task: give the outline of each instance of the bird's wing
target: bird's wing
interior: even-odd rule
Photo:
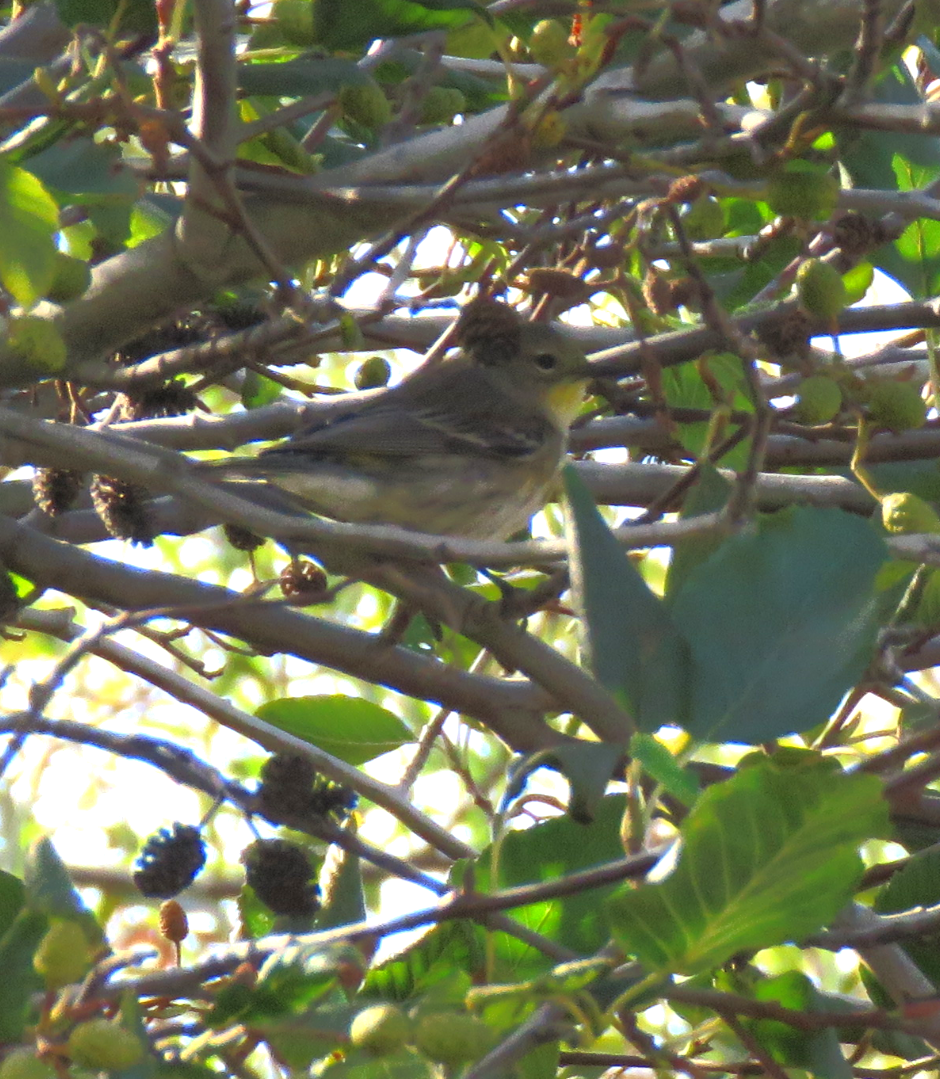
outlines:
[[[480,457],[522,457],[540,448],[552,426],[539,411],[524,411],[492,389],[475,374],[467,378],[460,370],[451,372],[444,395],[439,388],[427,393],[423,380],[413,380],[364,403],[360,408],[301,430],[289,440],[259,455],[268,466],[273,456],[289,457],[303,452],[327,456],[334,454],[362,454],[401,457],[456,453]]]

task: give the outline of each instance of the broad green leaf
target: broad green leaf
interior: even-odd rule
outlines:
[[[242,402],[246,409],[252,409],[259,408],[271,403],[279,398],[283,391],[281,386],[274,380],[249,369],[245,375],[241,392]]]
[[[239,935],[240,939],[254,940],[273,933],[277,917],[268,907],[259,900],[254,891],[249,885],[245,884],[241,889],[236,899],[240,923],[239,928]]]
[[[90,928],[94,926],[96,936],[100,939],[101,935],[96,923],[75,889],[65,865],[58,855],[51,841],[44,836],[34,844],[27,855],[24,872],[24,880],[28,905],[52,916],[79,920]]]
[[[837,1032],[832,1028],[813,1031],[801,1030],[779,1021],[742,1019],[743,1025],[750,1030],[761,1046],[771,1054],[774,1059],[787,1066],[804,1069],[812,1075],[833,1079],[851,1079],[853,1073],[840,1048]],[[760,981],[754,987],[754,998],[759,1001],[776,1003],[795,1011],[807,1013],[845,1009],[847,1024],[851,1018],[851,1009],[832,995],[821,994],[807,975],[799,971],[789,971],[781,975]]]
[[[330,874],[329,879],[321,882],[324,888],[323,904],[317,918],[317,931],[364,921],[367,915],[364,894],[360,859],[355,853],[334,849],[334,854],[327,862]]]
[[[42,980],[33,967],[33,957],[48,927],[48,915],[25,906],[0,938],[0,971],[4,972],[0,980],[0,1042],[16,1043],[20,1041],[26,1021],[29,1002],[32,995],[42,987]]]
[[[369,82],[369,76],[350,60],[332,57],[309,56],[279,63],[263,62],[240,64],[237,72],[239,89],[250,95],[298,97],[321,94],[327,91],[338,91],[343,85],[363,85]]]
[[[564,472],[573,589],[583,616],[591,667],[597,679],[624,703],[642,729],[655,730],[667,723],[685,724],[688,677],[688,650],[665,605],[651,592],[618,543],[598,511],[590,493],[570,466]]]
[[[682,767],[670,751],[651,734],[639,732],[631,739],[629,753],[656,782],[660,784],[666,792],[688,807],[694,803],[700,792],[698,783],[694,775]]]
[[[688,576],[675,598],[671,613],[688,641],[692,656],[692,694],[689,732],[703,740],[758,743],[810,728],[825,720],[865,670],[874,646],[880,611],[874,580],[886,556],[884,544],[869,521],[839,510],[801,507],[761,517],[757,531],[732,537]]]
[[[707,354],[694,364],[677,365],[664,371],[662,377],[664,395],[670,407],[712,410],[716,407],[715,396],[735,410],[750,413],[753,407],[746,393],[741,359],[729,353]],[[687,451],[697,458],[705,451],[709,427],[709,421],[678,422],[678,438]],[[745,439],[720,459],[719,463],[722,467],[737,468],[745,465],[749,442]],[[734,432],[736,425],[729,422],[719,440]]]
[[[347,1052],[342,1059],[336,1059],[325,1067],[318,1069],[317,1074],[324,1079],[436,1079],[441,1074],[440,1069],[415,1052],[405,1049],[388,1057],[376,1058],[368,1056],[364,1051]]]
[[[616,743],[604,743],[581,740],[573,740],[515,760],[511,765],[507,774],[507,782],[501,802],[502,806],[507,806],[522,794],[531,775],[539,769],[545,767],[554,768],[567,779],[570,791],[568,810],[572,819],[581,825],[591,823],[612,778],[616,777],[623,754],[623,745]]]
[[[157,26],[155,5],[147,0],[55,0],[55,7],[60,19],[70,28],[86,23],[103,28],[111,28],[117,25],[124,31],[144,34],[156,32]]]
[[[25,887],[21,879],[0,869],[0,938],[8,930],[24,905],[25,897]]]
[[[853,186],[893,191],[907,191],[929,186],[940,174],[940,148],[935,140],[925,139],[915,132],[886,130],[875,132],[840,132],[838,138],[842,165],[851,177]],[[868,256],[874,265],[903,285],[916,298],[923,298],[936,294],[935,286],[940,278],[940,223],[920,217],[909,225],[898,241],[884,245]],[[920,104],[921,96],[905,63],[900,61],[874,84],[874,97],[878,104],[916,106]]]
[[[919,217],[911,222],[895,242],[877,251],[876,264],[887,273],[896,278],[908,291],[914,299],[927,299],[934,295],[940,282],[940,222],[924,217]],[[898,180],[897,189],[902,192],[919,190],[934,183],[940,173],[939,168],[919,166],[896,154],[891,162]]]
[[[874,281],[874,269],[871,263],[863,260],[853,267],[842,276],[846,289],[846,300],[849,305],[856,303],[863,299]]]
[[[940,901],[940,850],[933,848],[912,856],[902,868],[890,878],[877,894],[873,906],[874,911],[880,914],[893,914],[921,907],[936,906]],[[907,938],[900,944],[920,969],[933,981],[940,979],[940,953],[938,953],[936,936]]]
[[[263,1018],[253,1021],[252,1030],[257,1033],[269,1044],[279,1060],[288,1066],[294,1074],[306,1072],[315,1059],[323,1057],[335,1049],[344,1048],[348,1045],[348,1029],[354,1013],[350,1005],[338,1001],[334,1004],[316,1007],[298,1015]]]
[[[139,194],[139,184],[130,172],[119,167],[122,159],[120,148],[112,144],[96,142],[89,138],[62,139],[39,153],[28,158],[27,167],[49,189],[69,196],[69,202],[84,205],[95,202],[117,201],[132,202]]]
[[[827,924],[850,898],[864,868],[857,849],[866,839],[889,835],[888,810],[879,780],[872,776],[844,773],[831,761],[781,766],[768,759],[743,767],[731,778],[706,790],[682,826],[678,862],[664,881],[622,891],[606,904],[614,934],[625,951],[636,956],[650,971],[692,974],[722,964],[738,951],[763,948],[802,938]]]
[[[58,224],[58,208],[55,201],[37,177],[24,169],[0,161],[0,234],[3,238],[0,248],[0,281],[22,307],[30,307],[42,297],[50,286],[54,277],[56,248],[54,237]]]
[[[337,694],[278,699],[262,705],[256,712],[257,717],[310,743],[346,762],[358,766],[414,740],[409,728],[393,713],[367,700]]]
[[[454,1002],[462,1000],[471,979],[483,968],[485,961],[484,933],[481,927],[464,920],[458,920],[437,925],[400,953],[368,971],[358,994],[367,1000],[377,999],[402,1003],[407,1002],[452,983],[455,976],[460,975],[460,983],[453,992]]]
[[[712,463],[705,462],[701,465],[698,478],[686,495],[679,517],[684,520],[700,515],[719,511],[725,506],[732,490],[732,485]],[[689,538],[677,544],[673,551],[666,577],[665,598],[668,605],[692,570],[716,551],[724,539],[719,535],[704,535]]]
[[[467,13],[471,12],[491,22],[491,18],[483,6],[474,0],[357,0],[354,5],[345,0],[317,0],[314,6],[314,33],[318,42],[326,48],[336,50],[352,50],[361,48],[378,38],[386,38],[438,29],[452,29],[467,23]]]
[[[560,1042],[550,1042],[541,1045],[529,1052],[515,1065],[514,1074],[518,1079],[554,1079],[558,1075]]]
[[[579,825],[567,817],[560,817],[524,830],[509,832],[498,846],[498,876],[493,880],[492,870],[493,848],[485,850],[476,865],[476,886],[482,892],[525,884],[556,880],[560,877],[622,858],[623,854],[620,832],[626,802],[620,795],[604,797],[591,826]],[[608,886],[515,909],[512,916],[525,925],[583,955],[592,955],[608,938],[601,901],[614,890]],[[545,972],[546,958],[518,940],[497,934],[498,968],[493,975],[495,981],[513,981]]]

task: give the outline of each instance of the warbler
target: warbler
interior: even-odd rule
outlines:
[[[391,524],[410,530],[480,539],[505,539],[521,529],[551,496],[565,455],[568,427],[578,412],[591,371],[579,345],[550,325],[522,321],[508,305],[476,300],[458,321],[456,337],[462,349],[438,363],[425,364],[397,385],[305,428],[254,458],[231,458],[214,466],[227,478],[263,480],[289,495],[295,507],[347,523]]]

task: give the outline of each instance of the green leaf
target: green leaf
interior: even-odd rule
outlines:
[[[902,868],[890,878],[877,894],[873,906],[875,912],[881,914],[892,914],[940,903],[940,850],[933,848],[912,856]],[[940,979],[940,952],[938,952],[936,934],[929,937],[909,938],[902,941],[901,945],[917,966],[933,981]]]
[[[38,301],[50,287],[54,276],[56,249],[54,238],[58,225],[58,208],[55,201],[38,178],[24,169],[0,161],[0,234],[4,238],[0,248],[0,281],[21,306],[28,308]]]
[[[619,795],[604,798],[590,827],[586,828],[567,817],[560,817],[521,831],[512,831],[505,835],[495,852],[492,847],[484,851],[476,865],[476,887],[482,892],[551,880],[624,857],[620,831],[626,800]],[[615,887],[607,886],[514,909],[513,917],[532,929],[583,955],[592,955],[608,940],[601,902]],[[546,971],[546,958],[518,940],[499,934],[497,952],[500,968],[493,973],[494,981],[513,981]],[[492,859],[495,855],[498,865],[497,877],[493,879]]]
[[[60,19],[70,28],[86,23],[100,27],[114,28],[118,16],[117,24],[125,32],[145,34],[157,32],[157,24],[155,6],[150,0],[55,0],[55,7]]]
[[[868,520],[834,509],[800,507],[761,517],[757,532],[732,537],[690,574],[675,598],[672,611],[676,624],[681,625],[692,652],[692,698],[688,731],[700,739],[757,743],[809,729],[826,719],[864,671],[874,647],[880,611],[874,580],[886,556],[885,545]]]
[[[864,298],[872,284],[874,279],[874,268],[869,261],[861,261],[842,276],[846,289],[846,301],[848,305],[855,304]]]
[[[692,974],[722,964],[738,951],[763,948],[802,938],[828,923],[850,898],[864,868],[857,849],[866,839],[889,835],[888,809],[879,780],[872,776],[843,773],[831,760],[783,766],[764,759],[742,768],[731,779],[708,789],[699,799],[681,828],[681,845],[677,865],[664,881],[621,892],[606,904],[614,934],[624,950],[637,956],[650,971]]]
[[[365,85],[370,81],[369,76],[350,60],[332,57],[309,56],[278,63],[263,62],[240,64],[237,72],[239,89],[250,95],[299,97],[318,94],[328,91],[338,91],[343,85]]]
[[[483,6],[474,0],[357,0],[353,5],[346,0],[317,0],[314,6],[314,36],[320,44],[331,50],[353,50],[362,48],[377,38],[386,38],[438,29],[452,29],[467,23],[467,11],[471,12],[492,23],[492,19]]]
[[[436,1079],[441,1074],[440,1069],[409,1049],[405,1049],[391,1056],[379,1058],[370,1057],[363,1051],[347,1051],[342,1059],[337,1059],[316,1072],[323,1079]]]
[[[0,938],[10,928],[25,903],[25,886],[21,879],[0,869]]]
[[[23,909],[0,939],[0,969],[3,973],[0,983],[0,1042],[15,1043],[20,1041],[26,1021],[30,997],[42,987],[42,980],[33,967],[33,957],[48,927],[48,917],[44,913],[27,907]]]
[[[736,410],[751,413],[753,407],[746,393],[741,359],[729,353],[713,353],[701,358],[696,364],[682,364],[665,370],[662,375],[664,395],[668,404],[674,408],[715,409],[716,402],[709,383],[717,383],[723,401]],[[709,428],[708,420],[678,423],[678,439],[692,456],[699,458],[705,449]],[[745,464],[748,451],[748,443],[746,439],[722,457],[720,463],[723,467],[738,468]],[[730,423],[725,434],[731,434],[738,426]],[[703,376],[699,364],[707,372],[708,384]]]
[[[940,176],[940,149],[935,140],[925,139],[915,132],[886,130],[875,132],[839,132],[842,165],[851,177],[853,186],[892,191],[907,191],[929,186]],[[940,247],[940,223],[926,218],[918,218],[909,225],[898,241],[884,245],[868,256],[874,265],[903,285],[916,299],[935,295],[940,277]],[[905,63],[899,62],[875,84],[875,100],[880,104],[914,106],[920,104],[921,96]]]
[[[776,1060],[790,1067],[806,1069],[810,1074],[831,1079],[851,1079],[853,1073],[840,1048],[836,1030],[832,1028],[814,1031],[800,1030],[779,1021],[742,1019],[743,1025],[752,1031],[755,1038]],[[807,976],[800,971],[789,971],[781,975],[760,981],[754,987],[754,998],[759,1001],[775,1003],[802,1013],[837,1010],[842,1002],[830,995],[821,994]],[[841,1004],[846,1011],[847,1025],[851,1020],[851,1008]]]
[[[270,404],[279,398],[282,392],[282,387],[275,381],[249,369],[245,375],[241,391],[242,403],[246,409],[255,409]]]
[[[364,921],[367,915],[363,887],[361,865],[359,856],[349,851],[339,851],[334,848],[334,856],[327,861],[330,874],[328,881],[324,882],[324,901],[317,918],[317,931]]]
[[[665,791],[686,806],[691,806],[699,796],[700,790],[695,776],[682,767],[670,751],[652,735],[639,732],[631,738],[629,754],[640,763],[646,773],[662,786]]]
[[[482,928],[466,921],[460,920],[440,924],[424,934],[402,952],[368,971],[360,990],[359,997],[402,1003],[407,1002],[445,985],[461,974],[461,985],[453,994],[455,1002],[461,1000],[470,982],[471,973],[481,970],[485,961],[484,936]]]
[[[687,647],[663,602],[650,591],[599,513],[591,495],[570,465],[564,471],[573,589],[583,616],[591,667],[597,679],[628,707],[641,729],[654,730],[667,723],[683,724],[688,711],[685,696],[688,666]]]
[[[555,1079],[559,1072],[559,1060],[560,1042],[553,1041],[543,1044],[532,1050],[516,1063],[514,1073],[516,1079]]]
[[[259,900],[252,887],[246,884],[241,888],[236,901],[240,920],[239,931],[240,938],[250,940],[258,939],[273,932],[277,918],[266,905]]]
[[[357,766],[415,740],[409,728],[393,713],[367,700],[337,694],[280,699],[263,704],[256,712],[257,717],[314,745],[348,763]]]
[[[40,910],[49,915],[63,918],[78,919],[84,925],[94,926],[97,939],[101,936],[96,923],[75,889],[65,865],[59,857],[52,843],[46,836],[36,842],[27,854],[24,872],[24,878],[27,900],[30,907]]]
[[[708,462],[702,462],[698,478],[686,495],[679,518],[683,520],[724,509],[733,488],[731,482],[724,477],[715,466]],[[694,568],[708,558],[720,547],[724,537],[716,534],[691,537],[677,544],[673,551],[666,577],[665,598],[668,605]]]
[[[546,760],[550,760],[568,781],[570,790],[568,812],[575,822],[584,825],[592,823],[622,755],[622,747],[615,743],[577,740],[554,747],[546,753]]]
[[[49,189],[68,196],[70,203],[84,205],[100,202],[114,201],[133,202],[139,192],[138,182],[131,173],[121,167],[122,155],[118,146],[95,142],[90,138],[75,137],[61,140],[27,160],[26,167]]]

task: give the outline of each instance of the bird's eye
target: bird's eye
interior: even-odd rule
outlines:
[[[544,371],[551,371],[557,366],[558,360],[556,356],[550,353],[540,353],[534,357],[534,362],[538,368]]]

